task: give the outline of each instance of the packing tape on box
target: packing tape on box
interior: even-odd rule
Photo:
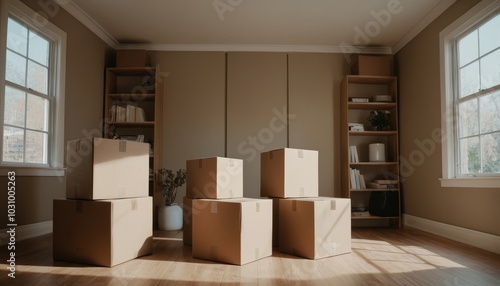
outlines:
[[[126,144],[127,146],[127,141],[125,140],[120,140],[119,143],[119,152],[126,152],[127,147]]]
[[[198,162],[198,168],[200,168],[201,170],[203,163],[202,159],[199,159]]]
[[[260,250],[261,249],[257,248],[255,250],[255,259],[259,259],[260,257]]]
[[[336,210],[336,201],[334,200],[330,200],[330,210]]]
[[[228,160],[227,165],[227,166],[232,167],[235,165],[234,160]]]
[[[138,203],[136,199],[135,199],[131,201],[131,210],[137,210],[137,207]]]
[[[256,212],[260,212],[260,203],[258,202],[256,202]]]
[[[293,212],[297,211],[297,201],[296,200],[292,200],[292,210]]]
[[[211,213],[215,213],[216,215],[217,211],[217,202],[211,202]]]
[[[273,151],[270,151],[269,154],[269,159],[271,159],[272,161],[273,157]]]
[[[304,158],[304,154],[303,150],[298,150],[298,158]]]

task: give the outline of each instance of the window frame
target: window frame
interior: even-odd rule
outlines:
[[[458,77],[458,71],[456,55],[456,42],[463,34],[487,19],[500,12],[500,0],[483,0],[443,30],[440,34],[440,67],[441,89],[441,127],[443,136],[442,149],[442,178],[440,179],[442,187],[490,188],[500,188],[500,176],[490,176],[466,177],[456,175],[456,166],[458,163],[456,160],[457,149],[456,142],[457,119],[454,111],[456,87],[456,80]]]
[[[11,171],[15,171],[17,176],[64,176],[64,117],[65,95],[66,53],[66,33],[53,24],[48,21],[39,22],[42,16],[18,0],[9,0],[1,2],[0,27],[0,80],[3,87],[5,86],[6,43],[7,31],[7,21],[10,16],[28,26],[50,40],[52,42],[51,55],[54,56],[50,59],[52,67],[49,77],[54,80],[50,85],[49,91],[55,98],[49,116],[49,129],[53,131],[49,134],[48,159],[48,166],[44,166],[28,163],[5,163],[0,166],[0,176],[4,176]],[[0,131],[1,138],[3,138],[3,126],[5,89],[1,87],[0,92],[0,118],[2,118],[2,127]],[[0,142],[0,149],[3,150],[3,139]]]

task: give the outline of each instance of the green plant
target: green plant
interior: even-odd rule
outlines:
[[[185,184],[187,176],[187,171],[183,169],[180,169],[176,172],[164,168],[158,170],[157,180],[159,185],[161,189],[162,195],[164,196],[166,205],[171,205],[175,200],[177,193],[177,189]]]
[[[369,117],[368,116],[368,121],[370,121],[372,127],[374,127],[378,129],[384,129],[389,126],[390,118],[391,120],[391,115],[390,111],[384,110],[380,111],[380,110],[376,111],[371,111]]]

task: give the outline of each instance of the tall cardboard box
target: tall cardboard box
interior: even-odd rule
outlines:
[[[351,252],[351,214],[350,199],[319,197],[316,198],[281,199],[279,207],[279,249],[281,252],[312,259],[316,259],[343,254]]]
[[[280,198],[297,197],[318,197],[318,151],[287,148],[279,149],[261,153],[261,197],[276,197]]]
[[[193,245],[192,252],[194,257],[208,260],[212,260],[232,264],[241,265],[267,257],[272,255],[272,201],[269,199],[259,199],[241,198],[237,199],[211,200],[207,199],[193,200],[193,209],[198,210],[193,213]]]
[[[152,253],[152,197],[142,197],[142,198],[108,200],[91,201],[83,200],[54,199],[53,204],[53,259],[110,267],[138,257]]]
[[[85,138],[67,142],[67,154],[66,161],[67,165],[66,186],[66,198],[95,200],[140,197],[145,197],[149,195],[149,144],[131,141],[100,138]]]
[[[189,198],[223,199],[232,198],[239,198],[243,197],[243,160],[230,158],[218,157],[189,160],[186,161],[187,170],[186,195]]]

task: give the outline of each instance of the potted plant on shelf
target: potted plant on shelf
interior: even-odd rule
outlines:
[[[391,119],[391,115],[390,111],[384,110],[377,110],[375,111],[371,111],[367,121],[369,121],[371,125],[371,129],[377,131],[385,130],[389,130],[390,128],[389,124]]]
[[[158,169],[157,179],[160,189],[165,201],[164,205],[159,207],[158,214],[158,226],[160,230],[177,230],[182,229],[182,210],[178,204],[174,203],[177,193],[178,188],[182,186],[186,183],[187,171],[183,169],[180,169],[176,172],[164,168]]]

